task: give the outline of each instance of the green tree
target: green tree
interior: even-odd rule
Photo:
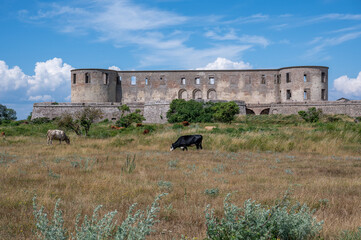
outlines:
[[[5,106],[0,104],[0,123],[3,120],[15,120],[17,119],[16,115],[16,111],[10,108],[8,108]]]
[[[144,116],[140,114],[142,112],[138,109],[137,108],[134,112],[126,114],[125,116],[125,112],[130,112],[130,108],[125,104],[118,108],[122,112],[120,118],[116,123],[117,126],[126,127],[126,128],[130,126],[133,123],[141,123],[145,120]]]
[[[231,101],[232,102],[220,102],[216,104],[212,107],[214,111],[214,112],[213,116],[215,120],[220,122],[231,123],[234,119],[236,114],[239,114],[239,108],[237,104],[235,102]]]
[[[102,110],[93,108],[87,107],[82,110],[76,113],[74,118],[71,114],[67,113],[63,114],[60,118],[57,123],[60,128],[63,128],[68,129],[73,131],[78,135],[83,135],[87,136],[92,124],[95,122],[93,121],[100,119],[102,116]]]

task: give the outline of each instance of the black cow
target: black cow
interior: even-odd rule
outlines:
[[[170,149],[170,151],[172,151],[177,148],[180,147],[183,151],[186,150],[188,151],[187,147],[192,145],[196,145],[197,149],[202,149],[202,139],[203,139],[202,135],[185,135],[187,136],[182,136],[178,138],[178,140],[174,143],[172,145]]]

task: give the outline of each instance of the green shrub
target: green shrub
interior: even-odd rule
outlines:
[[[177,123],[185,121],[192,122],[211,122],[216,121],[228,123],[235,119],[235,115],[239,113],[239,109],[238,105],[234,102],[220,102],[216,103],[210,102],[206,102],[191,100],[187,101],[183,99],[175,99],[171,102],[169,111],[167,113],[168,122],[173,123]]]
[[[116,123],[117,126],[122,127],[128,128],[130,126],[134,123],[141,123],[145,120],[146,120],[143,115],[140,114],[141,111],[138,109],[135,110],[135,112],[129,113],[126,115],[125,116],[125,112],[130,112],[130,108],[126,105],[122,105],[119,109],[122,113],[120,118]]]
[[[36,124],[42,124],[51,122],[51,120],[47,117],[39,117],[41,118],[36,118],[32,120],[31,119],[31,123]]]
[[[299,111],[298,114],[307,122],[312,122],[310,123],[318,122],[320,117],[322,113],[322,110],[320,109],[316,110],[315,106],[310,108],[309,107],[307,111]]]
[[[323,222],[318,222],[312,217],[313,213],[307,206],[298,204],[291,206],[286,196],[277,204],[269,208],[264,207],[250,200],[246,200],[243,207],[238,207],[229,202],[230,194],[228,194],[224,201],[224,217],[221,219],[215,218],[213,210],[209,210],[209,206],[207,206],[206,213],[206,218],[207,234],[208,238],[213,240],[230,239],[247,239],[251,240],[266,239],[279,239],[296,240],[309,239],[317,235],[322,228]]]
[[[221,122],[230,123],[235,119],[235,115],[238,114],[239,114],[239,108],[237,104],[235,102],[231,101],[232,102],[222,102],[215,104],[212,108],[213,112],[214,110],[213,116],[215,120]]]
[[[98,219],[98,212],[102,205],[96,207],[90,220],[86,215],[80,226],[80,215],[78,215],[75,224],[75,233],[70,233],[64,226],[64,221],[62,211],[58,209],[60,199],[56,202],[52,219],[50,222],[43,206],[39,208],[36,202],[36,195],[33,199],[33,212],[36,222],[37,235],[38,239],[50,240],[67,239],[71,236],[71,239],[85,240],[92,239],[114,239],[118,240],[145,239],[153,230],[153,225],[159,221],[156,218],[160,208],[158,203],[162,196],[167,194],[160,194],[155,199],[151,206],[147,207],[146,211],[138,210],[134,212],[136,205],[135,203],[129,208],[127,217],[118,227],[113,220],[117,212],[116,210],[106,214],[100,219]]]

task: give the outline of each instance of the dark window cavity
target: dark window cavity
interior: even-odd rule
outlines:
[[[287,91],[286,95],[288,101],[289,100],[291,99],[291,90],[287,90]]]
[[[286,81],[287,83],[291,82],[290,73],[286,73]]]
[[[325,89],[321,89],[321,98],[322,100],[326,100],[326,93]]]
[[[322,72],[321,77],[321,82],[324,83],[326,82],[326,76],[325,72]]]
[[[304,83],[305,82],[309,81],[307,79],[307,74],[304,74],[303,81],[304,79]]]
[[[261,78],[261,84],[266,84],[266,79],[265,75],[262,75]]]
[[[85,73],[85,83],[90,83],[90,78],[89,73]]]
[[[76,84],[76,74],[73,74],[73,84]]]

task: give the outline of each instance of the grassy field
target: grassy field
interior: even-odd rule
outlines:
[[[159,193],[169,192],[160,202],[159,222],[155,227],[156,231],[148,239],[180,239],[181,235],[200,238],[206,237],[204,210],[209,203],[221,217],[224,197],[229,193],[233,193],[231,199],[234,204],[241,205],[249,198],[266,205],[272,205],[276,199],[281,198],[287,189],[293,189],[292,201],[304,203],[316,210],[315,215],[318,220],[325,220],[320,237],[326,239],[337,239],[342,230],[356,230],[361,224],[361,124],[354,124],[350,118],[343,116],[331,118],[324,117],[320,123],[309,124],[304,122],[296,116],[285,117],[275,116],[242,117],[233,124],[192,124],[188,128],[169,124],[149,126],[153,131],[147,135],[142,134],[144,128],[133,128],[125,130],[112,130],[109,123],[100,123],[93,126],[87,139],[70,133],[71,145],[62,144],[46,145],[46,130],[56,127],[51,123],[38,125],[0,125],[0,130],[7,133],[6,139],[0,139],[0,239],[34,239],[35,223],[32,211],[32,198],[36,193],[39,205],[44,205],[47,212],[51,214],[56,200],[60,198],[66,226],[72,230],[77,214],[91,215],[96,206],[103,205],[100,214],[118,209],[117,220],[124,219],[131,204],[138,203],[137,208],[143,209],[150,204]],[[170,146],[179,136],[187,134],[202,134],[204,138],[203,150],[198,151],[191,147],[187,153],[178,149],[169,153]],[[123,171],[127,157],[135,160],[136,166],[133,172]],[[219,127],[211,131],[204,130],[205,125]]]

